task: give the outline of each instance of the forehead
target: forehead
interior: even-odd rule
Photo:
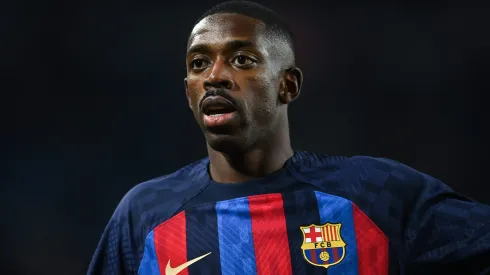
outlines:
[[[265,29],[265,24],[259,20],[244,15],[236,14],[215,14],[205,18],[198,23],[194,28],[189,39],[188,48],[194,45],[202,44],[210,46],[225,44],[227,42],[233,40],[243,40],[252,42],[253,45],[259,46],[265,39],[264,31]]]

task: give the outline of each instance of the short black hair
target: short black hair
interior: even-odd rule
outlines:
[[[260,4],[249,1],[232,0],[223,2],[212,7],[199,17],[195,24],[196,25],[202,20],[210,15],[223,13],[240,14],[262,21],[265,25],[267,30],[271,30],[285,40],[290,46],[294,54],[295,51],[293,35],[289,26],[285,20],[278,14],[272,10]]]

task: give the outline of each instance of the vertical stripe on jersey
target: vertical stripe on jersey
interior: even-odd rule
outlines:
[[[138,272],[141,275],[158,275],[163,274],[165,273],[160,273],[157,256],[156,253],[154,241],[154,233],[152,230],[148,235],[145,241],[145,246],[143,259],[141,261],[140,266]]]
[[[187,259],[191,260],[204,255],[211,253],[188,267],[189,274],[210,274],[208,275],[222,274],[220,266],[220,257],[218,231],[218,225],[216,211],[214,202],[209,204],[201,205],[186,211],[187,253]]]
[[[388,242],[384,234],[355,204],[353,207],[353,215],[355,228],[355,232],[357,243],[358,254],[359,275],[384,275],[388,274]]]
[[[252,223],[249,210],[249,204],[247,198],[240,198],[216,203],[217,223],[219,243],[219,253],[221,261],[221,268],[222,274],[245,274],[253,275],[257,274],[254,246],[252,232]]]
[[[250,213],[252,224],[252,231],[256,261],[257,274],[268,274],[287,275],[292,274],[292,270],[289,246],[283,202],[281,194],[270,194],[268,195],[262,195],[252,196],[248,198],[249,202]]]
[[[328,268],[329,274],[357,274],[358,270],[358,260],[356,238],[354,230],[353,207],[351,202],[343,198],[326,194],[321,192],[315,191],[320,216],[321,224],[332,223],[332,224],[341,223],[340,234],[341,237],[346,244],[345,249],[345,256],[341,262]],[[342,250],[336,252],[342,252]]]
[[[293,274],[309,274],[313,275],[320,274],[327,274],[325,268],[312,265],[304,259],[302,247],[303,241],[303,234],[300,228],[302,226],[308,226],[312,224],[321,225],[318,209],[318,205],[314,191],[307,190],[309,191],[300,191],[283,194],[284,206],[289,240],[291,261]]]
[[[156,250],[156,254],[158,261],[161,274],[165,274],[165,270],[168,263],[170,262],[170,267],[174,268],[188,261],[187,257],[186,228],[186,219],[185,212],[181,212],[169,220],[163,223],[154,229],[154,243]],[[178,275],[188,275],[188,270],[184,269]]]

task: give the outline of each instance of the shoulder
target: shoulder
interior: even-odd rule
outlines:
[[[200,189],[205,183],[202,179],[206,172],[207,158],[204,158],[190,164],[174,172],[142,182],[136,185],[129,190],[122,199],[118,207],[120,211],[129,212],[141,212],[150,211],[154,208],[162,208],[163,205],[167,208],[171,205],[178,204],[180,207],[184,202],[186,197],[191,193],[193,193]]]
[[[117,269],[122,273],[136,273],[138,268],[136,263],[141,259],[144,249],[144,241],[148,233],[158,224],[172,217],[193,194],[199,192],[206,181],[199,180],[206,171],[207,159],[201,159],[182,168],[170,174],[159,177],[137,184],[126,193],[117,206],[105,229],[95,253],[89,269],[89,274],[105,272],[114,273]]]
[[[344,184],[351,184],[363,186],[369,186],[374,189],[395,188],[408,189],[412,190],[422,188],[424,184],[429,184],[438,182],[438,180],[407,165],[395,160],[388,158],[365,156],[331,156],[324,154],[305,152],[300,152],[301,156],[298,160],[295,166],[296,174],[302,175],[307,181],[316,180],[326,182],[330,182],[335,181]]]
[[[314,156],[315,162],[304,162],[295,166],[295,173],[298,178],[315,186],[318,190],[347,199],[356,205],[368,215],[379,221],[387,220],[386,217],[393,217],[403,220],[419,201],[429,199],[443,192],[451,192],[450,188],[439,180],[417,170],[396,160],[385,158],[366,156],[353,156],[349,157],[329,156],[309,153],[310,158]]]
[[[120,201],[116,208],[110,221],[115,227],[126,228],[131,228],[130,232],[143,235],[139,236],[144,239],[146,235],[152,228],[176,214],[188,200],[196,195],[206,186],[206,180],[200,180],[206,172],[207,159],[201,159],[182,168],[170,174],[165,175],[137,184],[126,193]]]
[[[119,235],[125,235],[125,239],[129,239],[133,242],[138,245],[137,250],[141,255],[145,237],[154,227],[175,215],[189,199],[199,193],[206,184],[206,180],[201,180],[207,170],[207,158],[205,158],[190,164],[170,174],[165,175],[137,184],[126,193],[117,206],[109,222],[109,227],[115,232],[120,231]]]

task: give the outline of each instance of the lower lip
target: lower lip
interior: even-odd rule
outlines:
[[[223,126],[230,122],[234,116],[235,114],[235,112],[230,112],[232,113],[228,113],[210,116],[206,115],[204,115],[204,123],[209,127],[214,127]]]

